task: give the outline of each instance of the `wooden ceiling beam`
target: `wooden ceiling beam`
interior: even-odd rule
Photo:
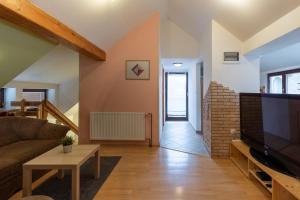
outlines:
[[[85,55],[93,58],[97,60],[106,61],[106,53],[95,45],[54,18],[36,6],[31,3],[27,0],[0,0],[0,18],[1,18],[19,26],[38,34],[43,38],[51,41],[56,43],[60,43],[65,45]]]

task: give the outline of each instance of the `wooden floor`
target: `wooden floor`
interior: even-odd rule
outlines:
[[[115,200],[194,200],[259,200],[270,199],[270,195],[265,191],[258,187],[249,180],[228,160],[212,160],[207,157],[188,154],[162,148],[132,147],[103,147],[103,155],[119,155],[123,156],[120,162],[104,185],[94,199]]]
[[[131,146],[102,146],[102,155],[114,156],[119,155],[123,156],[121,160],[105,183],[95,197],[96,200],[203,200],[261,200],[270,199],[270,195],[260,187],[257,186],[249,180],[228,160],[212,160],[208,157],[189,154],[162,148],[154,148]],[[13,199],[19,199],[18,193]]]

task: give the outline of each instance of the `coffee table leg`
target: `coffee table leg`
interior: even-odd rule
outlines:
[[[32,193],[32,170],[30,168],[24,167],[23,168],[23,197],[30,196]]]
[[[62,169],[60,170],[58,170],[57,176],[59,179],[63,179],[64,177],[64,170]]]
[[[80,198],[80,167],[77,166],[72,169],[72,200],[79,200]]]
[[[100,150],[96,151],[95,156],[95,175],[94,173],[95,179],[99,179],[100,177],[100,155],[99,151]]]

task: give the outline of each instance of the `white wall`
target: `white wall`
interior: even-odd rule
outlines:
[[[170,20],[166,19],[167,20],[162,20],[161,27],[161,57],[164,58],[198,58],[200,53],[200,47],[199,42],[186,32],[177,25]]]
[[[79,122],[79,103],[78,103],[76,104],[75,104],[72,108],[65,112],[65,115],[74,123],[78,126]]]
[[[60,84],[59,86],[59,90],[58,99],[59,99],[58,108],[63,112],[65,112],[72,108],[73,106],[79,102],[79,77],[66,81]]]
[[[58,84],[39,83],[31,82],[16,81],[12,81],[5,85],[5,88],[11,88],[7,91],[9,91],[9,101],[18,101],[22,100],[22,93],[23,89],[50,89],[50,92],[48,92],[48,95],[50,95],[50,102],[54,104],[55,105],[57,105],[58,100],[56,95],[58,92]]]
[[[200,65],[196,64],[189,67],[188,75],[189,75],[189,101],[189,120],[191,124],[196,131],[201,131],[201,106],[200,87]]]
[[[201,36],[200,37],[200,58],[203,63],[204,71],[204,83],[203,87],[204,91],[204,95],[206,94],[209,87],[210,83],[212,79],[212,23],[210,22],[203,26],[203,31]]]
[[[238,92],[259,92],[260,82],[260,75],[259,60],[249,60],[244,56],[240,54],[240,62],[237,64],[224,64],[224,52],[232,51],[237,52],[242,52],[243,46],[243,42],[241,41],[215,21],[213,21],[212,24],[212,80],[217,82]]]
[[[164,116],[162,115],[166,114],[163,112],[164,106],[164,97],[163,90],[164,92],[163,85],[163,63],[162,65],[161,60],[160,58],[159,71],[159,100],[158,98],[159,104],[159,141],[161,141],[162,134],[163,132]]]

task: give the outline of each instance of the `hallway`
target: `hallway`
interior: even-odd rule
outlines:
[[[165,127],[164,125],[163,133],[161,141],[161,146],[166,148],[180,151],[195,154],[208,156],[208,153],[204,145],[204,142],[201,135],[196,133],[196,132],[193,128],[189,122],[166,122]]]

